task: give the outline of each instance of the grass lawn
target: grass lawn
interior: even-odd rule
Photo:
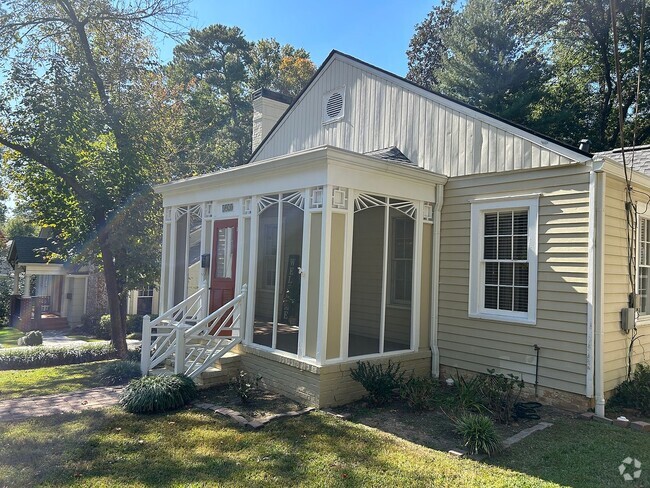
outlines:
[[[500,486],[547,487],[558,485],[525,474],[468,460],[454,458],[445,453],[428,449],[366,427],[339,420],[329,415],[318,413],[272,423],[260,431],[243,430],[225,419],[191,410],[168,415],[148,417],[130,415],[113,408],[107,410],[37,419],[12,424],[0,423],[0,486],[17,487],[42,485],[53,486],[189,486],[196,487],[219,486],[387,486],[494,487]]]
[[[17,329],[10,327],[0,327],[0,348],[17,347],[17,340],[24,335],[22,332]]]
[[[587,421],[567,418],[556,421],[552,427],[532,435],[488,462],[501,467],[513,469],[554,482],[575,487],[612,487],[617,486],[650,487],[650,434],[638,432],[593,421]],[[642,464],[642,476],[633,482],[625,482],[619,473],[618,467],[627,456],[640,460]]]
[[[66,337],[72,340],[76,340],[90,342],[105,342],[107,341],[103,339],[99,339],[84,335],[66,335]]]
[[[109,361],[98,362],[39,368],[27,370],[14,370],[0,371],[0,400],[23,397],[35,396],[69,392],[99,386],[96,376],[98,369]]]

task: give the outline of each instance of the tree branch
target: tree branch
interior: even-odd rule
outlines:
[[[17,143],[11,141],[0,135],[0,144],[43,166],[52,172],[56,176],[64,181],[81,200],[85,200],[91,203],[95,201],[93,194],[85,189],[73,176],[63,170],[60,165],[47,156],[30,147]]]

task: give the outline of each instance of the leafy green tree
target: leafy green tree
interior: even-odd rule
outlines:
[[[125,326],[127,289],[154,279],[159,252],[157,235],[158,215],[149,183],[165,180],[170,176],[165,157],[168,150],[164,131],[173,119],[174,104],[168,99],[146,31],[152,26],[170,30],[181,14],[182,3],[175,0],[139,0],[135,2],[120,2],[108,0],[9,0],[0,4],[0,67],[5,75],[0,88],[0,146],[4,146],[4,169],[12,190],[30,207],[39,223],[53,227],[60,242],[61,253],[72,258],[97,261],[104,273],[111,319],[111,341],[121,355],[126,355]]]
[[[15,215],[8,219],[2,228],[2,232],[8,241],[20,236],[37,236],[39,232],[38,226],[33,222],[21,215]]]
[[[292,97],[297,96],[317,70],[307,51],[301,48],[296,48],[288,44],[280,45],[274,38],[270,39],[262,39],[254,43],[251,54],[251,62],[249,66],[250,76],[248,82],[250,90],[261,88],[267,88]]]
[[[410,42],[407,52],[409,70],[407,75],[408,79],[428,89],[435,89],[438,83],[438,75],[447,51],[443,37],[444,33],[448,30],[455,15],[455,0],[442,0],[441,4],[434,7],[423,22],[416,25],[415,33]]]
[[[252,111],[251,96],[253,90],[262,87],[269,88],[291,96],[298,94],[316,70],[306,51],[289,45],[281,46],[275,39],[261,40],[256,43],[247,42],[240,28],[216,24],[200,30],[191,30],[186,41],[175,47],[173,59],[167,69],[170,90],[174,92],[181,106],[181,123],[176,133],[175,176],[197,175],[233,165],[245,164],[251,153]]]
[[[547,84],[548,96],[538,108],[539,119],[549,121],[549,132],[562,138],[562,132],[568,128],[574,141],[585,136],[591,140],[593,149],[600,150],[620,146],[616,79],[611,5],[609,0],[552,0],[548,2],[537,2],[530,0],[520,0],[513,5],[520,17],[522,28],[533,34],[538,45],[547,53],[553,76]],[[629,128],[626,132],[626,145],[650,143],[650,17],[645,0],[618,0],[616,17],[619,39],[618,51],[620,56],[622,74],[621,78],[622,106]],[[637,87],[639,96],[638,113],[635,118],[635,103],[637,99]]]

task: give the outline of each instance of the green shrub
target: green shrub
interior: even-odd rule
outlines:
[[[118,361],[103,365],[98,371],[97,375],[101,383],[102,384],[108,386],[124,384],[131,380],[141,376],[140,365],[138,362],[130,361]]]
[[[400,397],[405,400],[410,407],[416,410],[425,410],[431,408],[435,402],[435,397],[438,390],[438,384],[433,378],[427,377],[411,377],[408,381],[402,384],[400,388]]]
[[[462,437],[465,448],[472,454],[483,454],[490,455],[498,451],[501,446],[501,442],[493,422],[488,416],[469,413],[461,416],[455,423],[457,433]]]
[[[74,364],[112,359],[117,358],[117,352],[113,349],[111,345],[99,343],[73,347],[59,346],[38,346],[27,348],[11,348],[0,350],[0,370],[27,369],[31,369],[41,367]]]
[[[17,346],[35,346],[42,345],[43,341],[43,336],[41,332],[36,330],[37,331],[29,331],[25,336],[21,337],[17,340]]]
[[[120,405],[127,411],[133,413],[152,413],[168,411],[180,408],[194,399],[198,396],[198,391],[192,379],[184,375],[173,375],[169,376],[148,376],[133,380],[125,387],[120,400]]]
[[[130,340],[142,340],[142,334],[140,333],[131,333],[127,335],[126,338]]]
[[[141,359],[141,346],[138,346],[137,348],[131,349],[128,350],[126,360],[135,362],[140,363]]]
[[[454,398],[454,407],[461,411],[487,412],[488,410],[484,403],[483,391],[485,379],[483,375],[477,375],[469,379],[464,378],[458,374],[455,380],[456,390]]]
[[[643,415],[650,415],[650,365],[638,363],[631,379],[625,381],[616,387],[614,394],[608,401],[607,406],[610,408],[629,408],[638,410]]]
[[[494,369],[488,369],[488,375],[483,376],[482,388],[483,396],[487,407],[499,422],[508,424],[513,415],[514,408],[525,385],[524,380],[512,374],[505,375],[501,373],[496,373]]]
[[[92,333],[96,338],[101,339],[107,340],[111,339],[111,322],[110,315],[106,314],[101,316],[97,325],[97,328]]]
[[[250,401],[259,385],[259,381],[262,379],[259,375],[252,379],[248,374],[241,370],[236,377],[231,378],[229,385],[231,390],[233,390],[239,397],[242,403],[245,404]]]
[[[374,364],[358,361],[357,364],[357,369],[351,370],[351,375],[352,379],[360,383],[368,393],[368,398],[370,402],[376,405],[382,405],[389,402],[393,396],[393,390],[400,388],[404,380],[405,372],[400,371],[400,364],[389,361],[386,368],[381,364]]]

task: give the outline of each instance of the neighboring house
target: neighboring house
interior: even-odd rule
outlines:
[[[266,89],[255,94],[254,154],[246,165],[159,186],[164,206],[164,224],[159,327],[169,320],[195,325],[176,346],[176,358],[188,344],[198,351],[197,339],[225,323],[212,340],[213,348],[190,364],[177,361],[175,368],[199,376],[196,362],[212,362],[234,346],[242,369],[262,375],[267,385],[289,396],[320,406],[342,404],[361,397],[364,390],[348,374],[359,360],[401,362],[402,368],[422,375],[455,376],[456,372],[484,373],[489,368],[522,376],[545,400],[603,411],[605,395],[624,379],[631,333],[621,329],[621,313],[635,287],[641,303],[631,320],[644,335],[633,348],[632,364],[649,358],[642,352],[650,348],[650,304],[645,250],[638,261],[639,283],[629,283],[623,167],[609,154],[591,154],[440,95],[342,53],[332,52],[309,84],[291,105]],[[146,356],[142,368],[161,363],[175,351],[165,350],[165,332],[155,328],[150,360]],[[650,177],[635,171],[632,183],[640,201],[650,195]],[[642,250],[650,241],[650,231],[643,214],[639,216]],[[214,312],[225,304],[235,305],[233,318],[227,319]],[[247,284],[248,295],[238,293]]]
[[[13,292],[10,305],[10,324],[23,330],[41,330],[64,329],[81,325],[83,315],[101,315],[108,312],[106,291],[102,274],[90,266],[72,265],[49,257],[56,247],[48,237],[17,237],[8,243],[7,261],[10,266],[13,279]],[[134,290],[129,293],[128,314],[151,314],[157,312],[157,304],[153,303],[158,293],[152,288],[144,290]]]

